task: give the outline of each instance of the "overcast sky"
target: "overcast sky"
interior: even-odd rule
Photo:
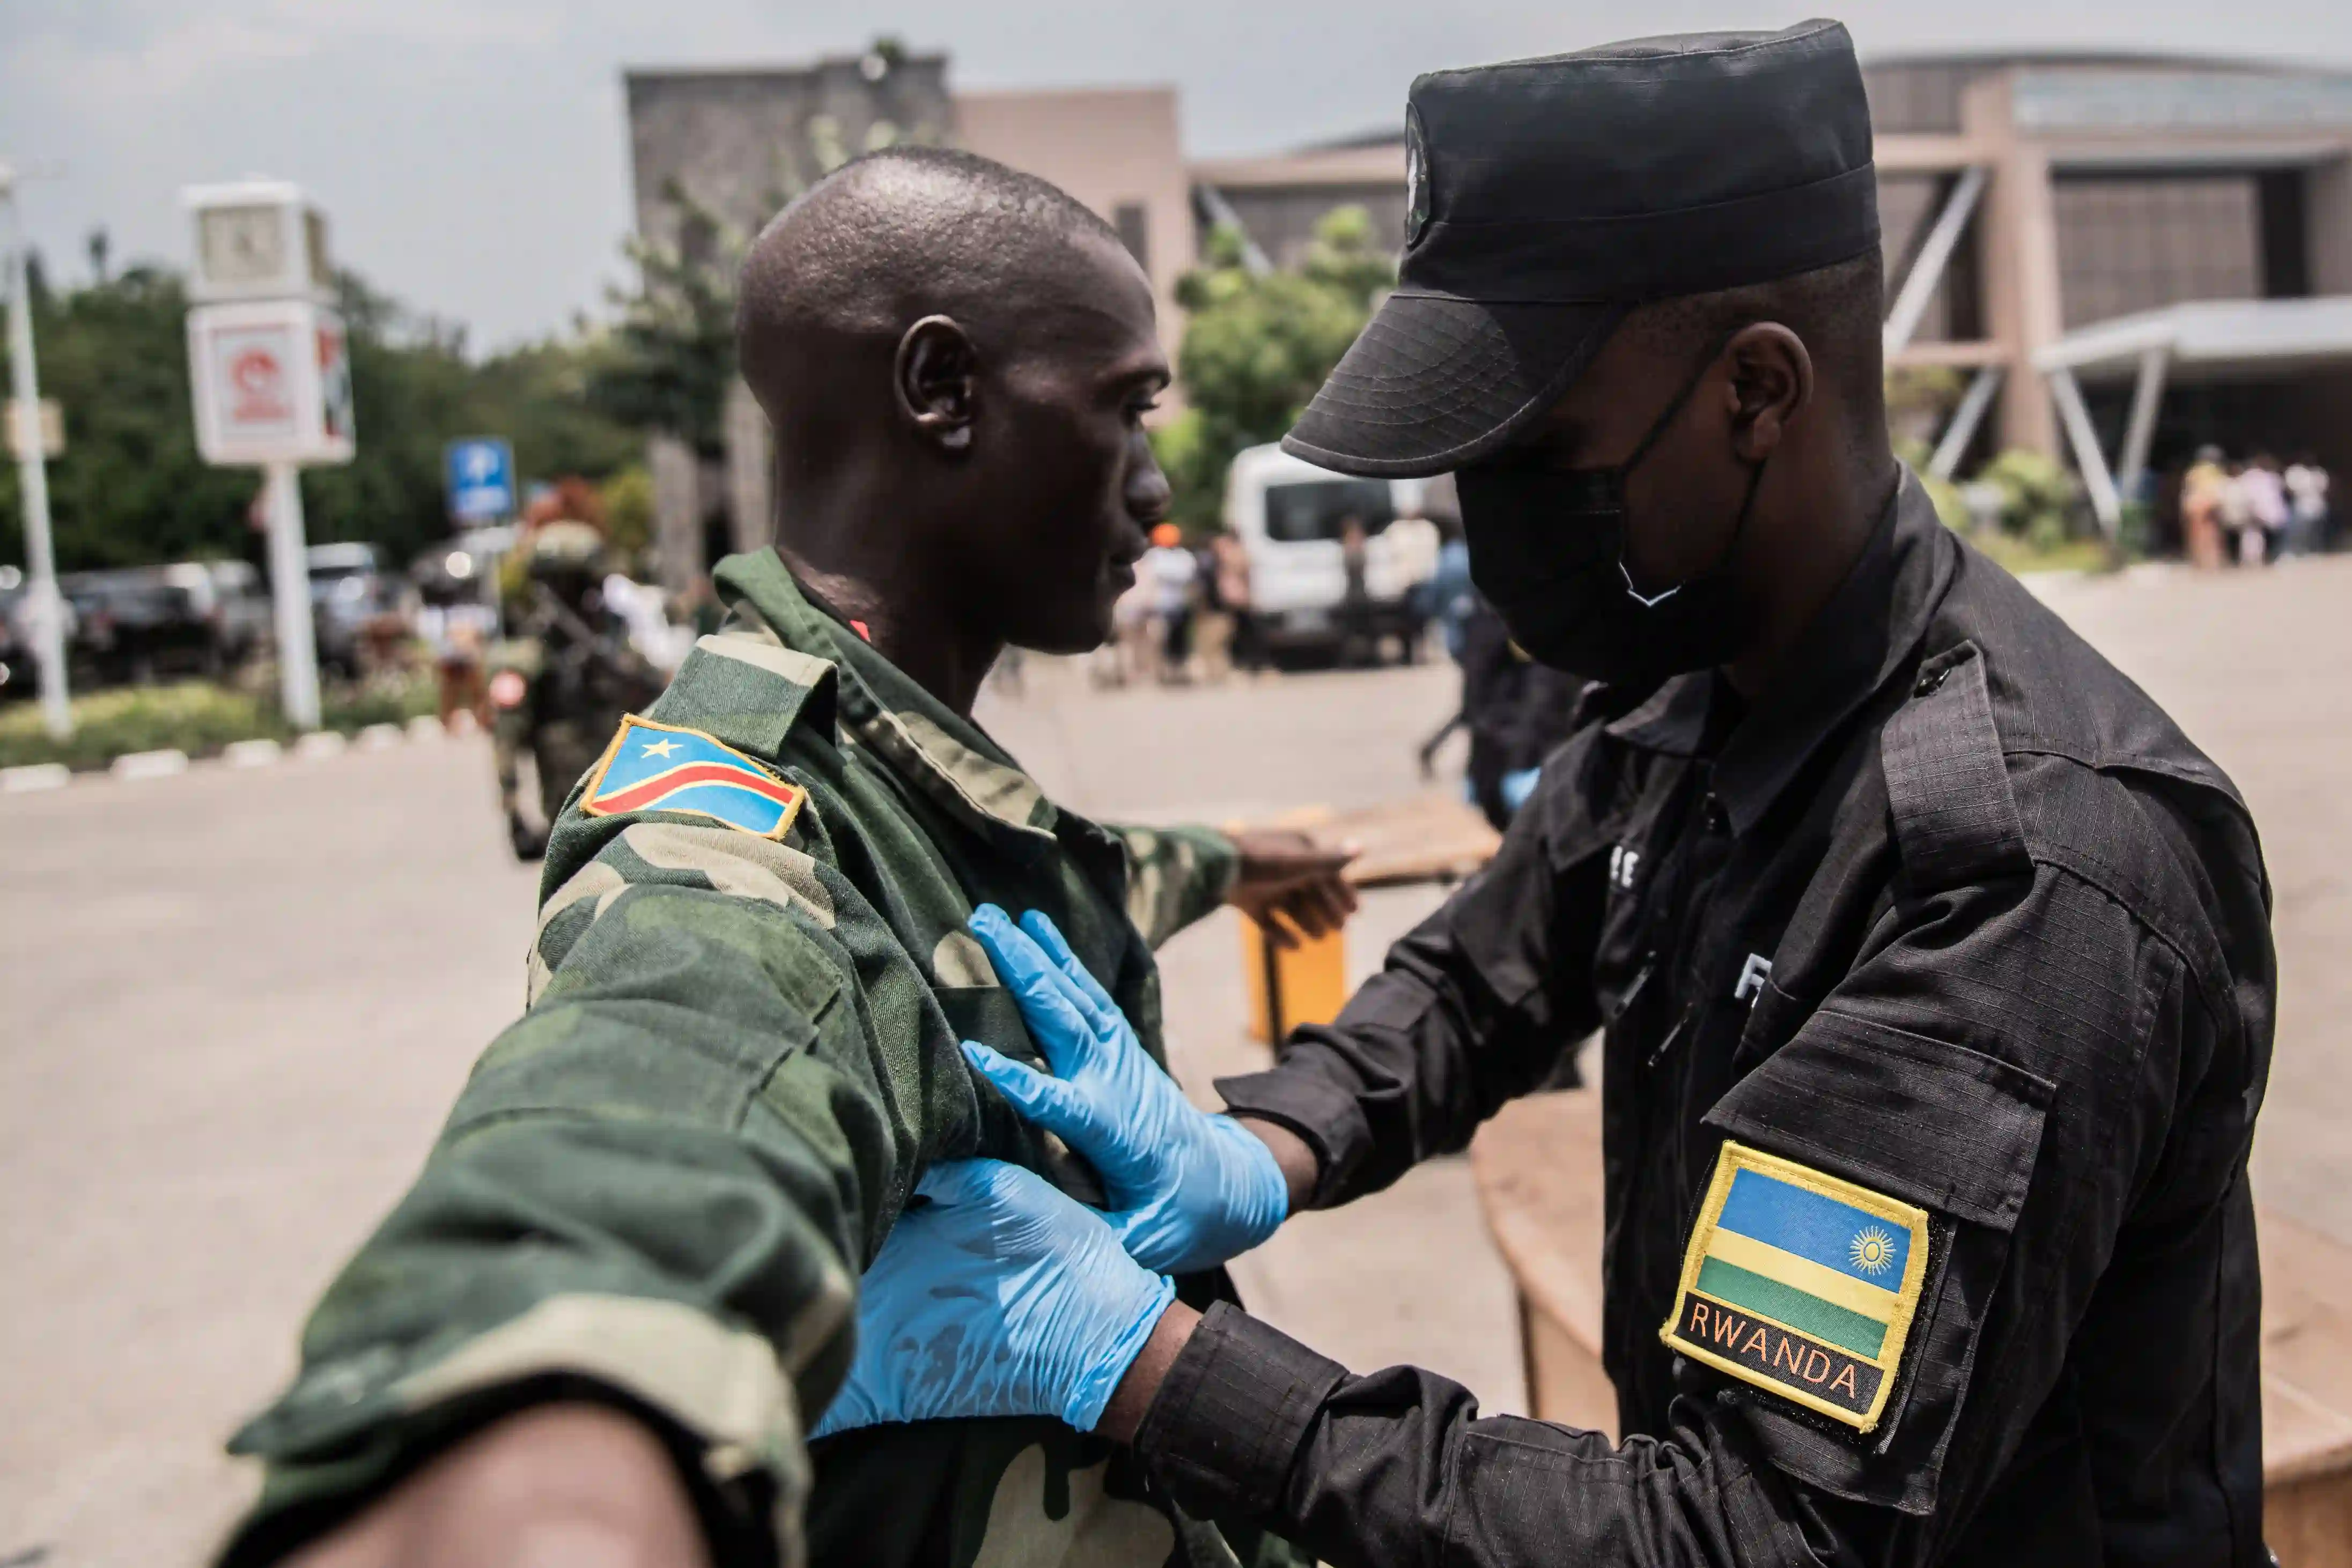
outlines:
[[[330,214],[338,257],[413,306],[466,324],[478,350],[557,329],[577,310],[600,310],[631,219],[620,71],[627,66],[784,63],[860,49],[877,32],[950,53],[954,86],[991,89],[1172,81],[1181,88],[1186,149],[1196,155],[1248,152],[1362,131],[1397,119],[1409,79],[1422,69],[1583,47],[1635,32],[1786,25],[1803,12],[1745,0],[887,0],[874,6],[777,0],[0,0],[0,159],[54,172],[22,190],[31,233],[57,272],[79,276],[89,231],[106,227],[117,256],[186,260],[189,243],[176,193],[183,184],[260,172],[301,182]],[[2352,67],[2352,3],[2334,0],[1857,0],[1842,10],[1866,57],[1926,49],[2051,46],[2178,50]]]

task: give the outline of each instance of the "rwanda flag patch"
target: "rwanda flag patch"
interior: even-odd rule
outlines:
[[[789,830],[806,795],[802,789],[780,779],[756,761],[703,734],[628,716],[589,777],[580,809],[593,817],[658,810],[706,816],[744,831],[780,841]]]
[[[1874,1429],[1884,1412],[1923,1289],[1928,1253],[1927,1216],[1918,1207],[1734,1142],[1726,1142],[1688,1246],[1672,1316],[1661,1330],[1664,1343],[1683,1354],[1865,1433]]]

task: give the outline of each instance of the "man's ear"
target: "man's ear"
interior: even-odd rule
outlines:
[[[900,412],[917,431],[948,452],[962,453],[971,447],[977,400],[977,353],[966,331],[948,315],[932,315],[913,323],[901,338],[894,361],[893,389]]]
[[[1786,438],[1788,427],[1811,402],[1814,389],[1814,370],[1808,350],[1797,334],[1779,323],[1760,322],[1743,329],[1732,338],[1726,350],[1733,404],[1730,434],[1742,460],[1758,463],[1770,455]]]

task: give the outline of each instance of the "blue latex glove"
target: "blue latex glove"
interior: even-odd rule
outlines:
[[[971,1040],[962,1043],[967,1058],[1024,1115],[1083,1155],[1103,1177],[1110,1202],[1105,1217],[1132,1259],[1154,1272],[1182,1272],[1213,1267],[1261,1243],[1288,1217],[1287,1182],[1269,1148],[1229,1116],[1204,1113],[1191,1104],[1171,1076],[1146,1052],[1124,1016],[1075,956],[1050,920],[1033,910],[1016,928],[1002,909],[983,904],[969,921],[1053,1070],[1051,1076]]]
[[[1132,1262],[1098,1214],[1069,1198],[1032,1171],[993,1160],[969,1160],[934,1166],[916,1189],[928,1202],[904,1211],[861,1281],[856,1349],[848,1377],[810,1436],[815,1437],[877,1424],[958,1417],[1050,1416],[1090,1432],[1175,1294],[1171,1283]]]
[[[1540,778],[1541,770],[1538,766],[1505,773],[1499,783],[1499,791],[1504,804],[1509,812],[1516,813],[1533,792]]]

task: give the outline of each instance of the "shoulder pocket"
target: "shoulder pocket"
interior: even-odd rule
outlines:
[[[1825,1008],[1815,1011],[1791,1041],[1728,1092],[1705,1117],[1707,1124],[1733,1136],[1876,1187],[1948,1217],[2008,1232],[2021,1211],[2054,1083],[1978,1051]]]
[[[2055,1084],[1981,1052],[1826,1008],[1813,1014],[1791,1041],[1730,1090],[1706,1116],[1706,1124],[1738,1141],[1922,1209],[1928,1215],[1929,1257],[1913,1325],[1884,1416],[1871,1433],[1859,1434],[1766,1394],[1740,1394],[1776,1466],[1833,1494],[1920,1514],[1935,1507],[1942,1461],[1975,1367],[1978,1339],[2031,1184]]]

